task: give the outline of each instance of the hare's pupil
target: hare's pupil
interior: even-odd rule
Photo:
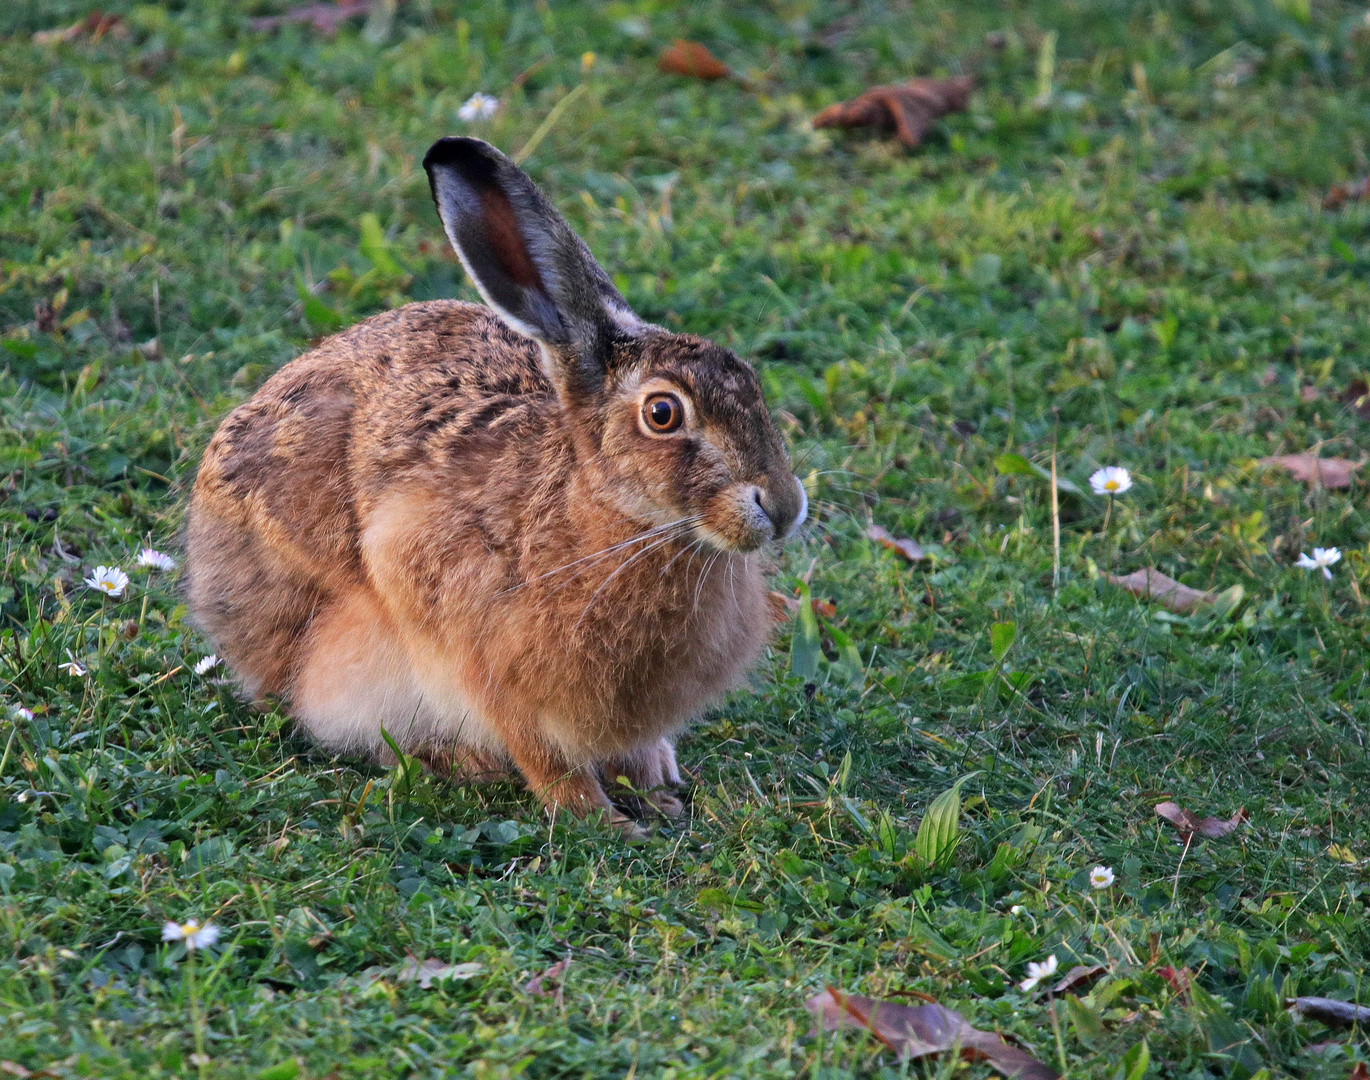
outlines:
[[[665,400],[658,400],[652,404],[652,422],[659,427],[666,427],[671,423],[673,411],[672,403]]]

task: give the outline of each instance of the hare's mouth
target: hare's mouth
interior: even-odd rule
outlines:
[[[768,543],[783,538],[788,533],[793,515],[774,514],[765,490],[755,484],[733,484],[712,499],[695,532],[716,549],[742,553],[754,551]]]

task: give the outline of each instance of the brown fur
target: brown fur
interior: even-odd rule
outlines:
[[[679,781],[670,737],[737,681],[764,645],[770,623],[754,497],[782,534],[803,509],[752,369],[715,344],[643,325],[606,337],[600,356],[603,390],[570,394],[547,373],[567,370],[569,346],[552,348],[513,331],[489,309],[450,300],[411,305],[365,320],[287,365],[224,421],[208,447],[195,485],[187,532],[190,605],[197,620],[253,696],[281,695],[321,744],[385,756],[382,731],[437,770],[464,777],[516,768],[545,802],[582,814],[612,808],[601,784],[623,776],[642,791]],[[676,437],[653,437],[641,429],[639,397],[662,386],[690,402],[691,424]],[[688,515],[699,519],[642,538],[647,531]],[[678,812],[678,802],[662,795],[657,805]]]

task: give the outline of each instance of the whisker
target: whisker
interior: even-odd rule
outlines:
[[[612,580],[634,562],[656,548],[670,542],[674,538],[669,535],[634,553],[610,574],[596,589],[587,602],[581,615],[571,632],[572,636],[579,628],[594,602]]]
[[[690,515],[678,520],[654,527],[618,543],[577,559],[506,589],[501,594],[515,591],[561,572],[586,561],[603,557],[623,548],[653,537],[667,531],[681,526],[687,523],[692,526],[702,519],[702,515]]]

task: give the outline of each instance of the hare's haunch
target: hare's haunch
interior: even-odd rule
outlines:
[[[424,161],[445,231],[489,308],[452,301],[417,303],[367,319],[288,364],[224,421],[208,447],[194,488],[187,533],[190,603],[195,617],[251,695],[280,695],[315,738],[327,747],[386,756],[386,737],[445,773],[474,778],[517,770],[544,801],[582,815],[612,809],[601,782],[624,776],[640,791],[680,783],[672,739],[702,708],[736,683],[763,646],[770,625],[762,561],[805,517],[806,504],[751,367],[714,343],[641,322],[566,222],[510,159],[479,139],[449,138],[435,144]],[[651,800],[670,812],[680,803],[661,795]]]

